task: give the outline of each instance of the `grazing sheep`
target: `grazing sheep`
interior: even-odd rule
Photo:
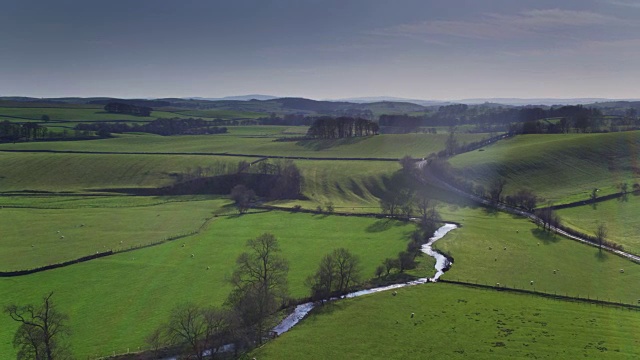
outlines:
[[[620,273],[624,273],[624,269],[620,269]]]
[[[413,313],[411,313],[411,318],[413,318],[415,314]]]
[[[504,248],[505,252],[507,250],[505,246]]]
[[[497,261],[497,258],[495,258],[494,261]]]
[[[211,267],[207,266],[207,270],[211,269],[209,268]]]
[[[194,258],[194,254],[191,254],[191,258]]]
[[[557,270],[553,270],[553,274],[556,274]]]
[[[519,233],[519,230],[516,230],[516,233]]]
[[[58,229],[57,233],[59,234],[60,232]]]
[[[500,287],[500,283],[496,283],[496,287]]]
[[[64,239],[64,236],[61,236],[60,239]]]
[[[398,295],[397,294],[397,292],[395,291],[391,294],[394,296]]]
[[[533,285],[534,283],[534,281],[530,281],[530,285]]]
[[[184,242],[181,246],[182,247],[184,248],[185,246]]]
[[[33,248],[34,246],[32,243],[31,247]]]

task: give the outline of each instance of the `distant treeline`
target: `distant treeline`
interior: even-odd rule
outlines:
[[[343,117],[336,118],[326,117],[321,117],[314,121],[308,130],[307,135],[309,137],[325,139],[331,139],[377,135],[379,131],[379,127],[377,123],[363,118]]]
[[[143,106],[137,106],[133,104],[118,102],[109,102],[104,106],[104,110],[110,113],[128,114],[138,116],[150,116],[151,112],[153,109],[149,107]]]
[[[36,123],[13,123],[6,120],[0,123],[0,140],[5,141],[30,140],[44,139],[47,135],[48,131],[46,127],[41,126]]]
[[[513,132],[520,132],[531,133],[535,132],[560,133],[573,130],[577,132],[598,131],[602,124],[604,117],[599,109],[580,106],[564,106],[547,108],[537,107],[529,107],[507,108],[489,105],[471,106],[463,104],[441,106],[436,112],[420,116],[400,115],[381,115],[379,121],[380,126],[399,127],[410,131],[419,127],[452,126],[471,124],[481,127],[492,125],[502,125],[504,129],[508,129]],[[561,119],[556,123],[549,122],[536,124],[535,122],[543,119]]]
[[[166,119],[161,117],[151,122],[143,124],[111,123],[105,123],[101,122],[93,123],[85,123],[77,124],[74,129],[84,131],[93,131],[102,137],[107,137],[112,133],[141,132],[151,133],[165,136],[174,135],[192,135],[215,134],[226,133],[228,128],[215,126],[216,122],[204,120],[199,118],[196,119],[192,118],[187,119],[175,118]]]

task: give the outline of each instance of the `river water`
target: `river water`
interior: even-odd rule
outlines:
[[[424,284],[430,282],[435,282],[451,265],[447,258],[432,248],[433,243],[445,236],[448,232],[457,228],[456,224],[451,224],[447,223],[436,231],[426,244],[422,245],[421,252],[436,259],[435,268],[436,272],[434,276],[430,278],[421,278],[409,282],[390,285],[353,292],[346,295],[342,298],[351,298],[369,294],[381,292],[414,285]],[[302,320],[315,306],[315,302],[308,302],[297,306],[291,314],[284,319],[273,330],[278,336],[289,330]],[[233,345],[229,344],[217,350],[217,352],[227,352],[233,350]],[[176,356],[163,359],[166,360],[177,360]],[[210,355],[212,350],[207,350],[204,355]],[[341,298],[333,298],[329,301],[336,301]]]
[[[445,236],[448,232],[457,228],[456,224],[451,224],[447,223],[436,231],[433,237],[431,237],[427,243],[423,245],[421,249],[423,253],[436,259],[435,268],[436,272],[434,276],[430,278],[422,278],[405,283],[395,284],[374,288],[362,290],[347,294],[343,298],[351,298],[360,296],[394,289],[437,281],[440,276],[446,271],[451,264],[446,257],[432,248],[433,243]],[[307,315],[316,305],[312,302],[308,302],[297,306],[292,314],[287,317],[272,330],[279,335],[289,330]],[[338,300],[336,297],[332,301]]]

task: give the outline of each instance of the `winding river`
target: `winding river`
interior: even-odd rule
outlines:
[[[445,236],[448,232],[457,228],[456,224],[451,224],[447,223],[436,231],[426,244],[422,245],[422,252],[427,255],[435,258],[436,262],[435,266],[436,272],[434,276],[430,278],[422,278],[409,282],[362,290],[347,294],[344,298],[351,298],[374,293],[431,282],[436,282],[443,273],[449,268],[451,264],[446,257],[432,248],[432,245],[438,240]],[[289,330],[305,317],[316,305],[312,302],[308,302],[297,306],[294,311],[272,330],[279,335]],[[333,300],[339,300],[336,298]]]
[[[374,293],[410,286],[428,283],[429,282],[436,282],[441,275],[449,268],[451,264],[446,257],[432,248],[433,243],[445,236],[448,232],[457,228],[456,224],[451,224],[447,223],[436,231],[426,244],[422,245],[421,251],[427,255],[435,258],[436,262],[435,266],[436,272],[434,276],[430,278],[421,278],[409,282],[389,285],[380,287],[362,290],[347,294],[342,298],[351,298]],[[278,336],[289,330],[302,320],[315,306],[315,302],[308,302],[297,306],[291,314],[281,321],[282,322],[272,329]],[[233,351],[233,344],[228,344],[218,349],[216,352],[226,352]],[[177,360],[176,356],[163,359],[166,360]],[[212,350],[207,350],[203,355],[210,355]],[[331,301],[339,300],[339,298],[333,298]]]

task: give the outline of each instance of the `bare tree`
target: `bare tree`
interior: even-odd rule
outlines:
[[[206,351],[210,353],[209,357],[215,356],[216,352],[224,343],[225,338],[224,336],[228,328],[228,317],[227,313],[219,309],[211,307],[207,308],[203,308],[191,303],[178,305],[171,313],[169,322],[166,326],[166,335],[170,343],[174,345],[184,346],[188,350],[189,354],[197,359],[204,359]],[[163,334],[160,329],[155,332],[148,338],[155,342],[161,342]]]
[[[249,209],[251,205],[251,202],[255,200],[255,193],[253,190],[249,189],[243,185],[239,184],[239,185],[234,186],[231,192],[230,197],[234,200],[236,208],[237,208],[239,213],[242,214],[246,213]]]
[[[283,302],[287,295],[287,284],[288,262],[279,255],[280,249],[277,240],[272,234],[265,233],[247,242],[248,251],[241,254],[236,261],[236,268],[230,280],[234,287],[227,301],[240,317],[244,327],[251,327],[254,331],[252,336],[256,342],[261,343],[268,327],[267,319]]]
[[[52,299],[53,292],[43,297],[43,303],[39,306],[32,305],[20,306],[13,304],[6,307],[5,311],[12,319],[20,324],[20,325],[14,336],[13,345],[18,351],[17,358],[19,360],[35,359],[36,360],[53,360],[68,359],[72,358],[69,349],[65,344],[65,338],[70,334],[70,330],[67,325],[68,320],[68,316],[58,311]]]
[[[493,202],[499,202],[503,191],[506,184],[506,180],[503,178],[497,178],[492,181],[492,182],[489,189],[489,193],[490,197]]]
[[[306,284],[310,287],[312,299],[324,301],[335,295],[342,295],[348,292],[360,279],[360,263],[358,257],[342,247],[334,250],[323,257],[315,274],[306,279]]]
[[[606,239],[608,235],[608,230],[606,224],[602,223],[599,223],[596,229],[595,234],[596,239],[599,245],[600,252],[602,249],[602,245],[603,243]]]

